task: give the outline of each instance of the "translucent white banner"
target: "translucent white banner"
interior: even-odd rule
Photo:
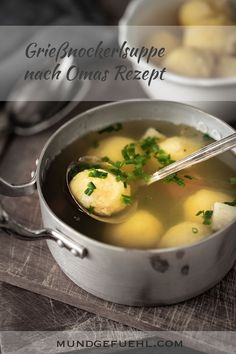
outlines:
[[[235,353],[236,343],[236,332],[230,331],[147,331],[139,331],[135,330],[131,331],[117,331],[113,330],[101,331],[78,331],[75,330],[71,331],[5,331],[0,332],[2,354],[41,354],[45,353],[49,354],[64,353],[82,353],[87,352],[91,353],[95,352],[99,353],[115,353],[125,351],[133,350],[133,353],[140,353],[143,349],[144,353],[183,354],[211,353],[217,354],[231,354]]]
[[[116,27],[84,26],[0,26],[1,47],[0,58],[0,100],[13,101],[78,101],[82,100],[95,101],[112,101],[130,98],[150,97],[160,99],[182,101],[235,101],[236,93],[236,27],[230,26],[171,27],[127,26]]]

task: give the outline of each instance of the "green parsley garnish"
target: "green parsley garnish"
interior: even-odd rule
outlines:
[[[87,208],[87,210],[89,214],[93,214],[94,212],[94,207],[93,206],[89,206],[91,207]]]
[[[176,161],[174,160],[172,160],[170,154],[167,154],[164,150],[160,149],[158,153],[158,154],[155,155],[155,157],[162,166],[163,167],[167,166]]]
[[[108,175],[108,173],[103,171],[101,171],[97,169],[92,169],[89,174],[89,178],[90,177],[105,179]]]
[[[188,175],[184,175],[185,178],[191,180],[195,177]]]
[[[146,137],[140,141],[140,146],[144,152],[148,155],[154,153],[154,154],[160,151],[160,148],[157,143],[157,137]]]
[[[193,227],[192,230],[192,231],[194,234],[198,233],[199,229],[198,231],[198,228]]]
[[[90,196],[96,188],[96,187],[93,182],[89,182],[87,186],[87,189],[83,192],[87,195]]]
[[[231,206],[236,206],[236,199],[235,199],[231,202],[224,202],[224,204]]]
[[[134,143],[131,143],[127,145],[122,149],[122,155],[126,163],[128,162],[126,161],[133,161],[134,158],[140,154],[137,154],[136,151],[136,146],[138,146]]]
[[[122,129],[123,127],[124,126],[120,123],[116,123],[116,124],[108,126],[107,127],[103,129],[98,132],[99,134],[106,133],[116,132]]]
[[[196,214],[196,216],[200,216],[200,214],[203,218],[203,224],[206,225],[211,225],[211,221],[213,213],[213,211],[211,210],[205,210],[207,211],[202,210],[200,212],[199,210]]]
[[[164,178],[163,181],[165,183],[169,183],[173,182],[177,184],[182,187],[186,186],[185,185],[185,183],[183,179],[179,177],[178,177],[177,173],[173,173],[175,174],[172,174]]]
[[[121,196],[122,198],[123,203],[127,205],[133,204],[132,203],[132,197],[127,195],[122,194]]]
[[[235,185],[236,185],[236,177],[232,177],[234,178],[230,178],[230,184]]]
[[[117,181],[121,181],[126,184],[138,179],[142,179],[146,182],[150,179],[150,175],[147,174],[144,169],[146,165],[151,158],[155,158],[159,163],[163,167],[167,166],[175,161],[171,159],[170,155],[160,148],[157,142],[159,138],[150,136],[140,140],[136,143],[132,143],[125,146],[122,150],[122,154],[123,160],[114,162],[110,160],[106,155],[102,159],[103,162],[106,162],[111,165],[109,172],[113,173],[116,177]],[[175,173],[164,180],[165,183],[169,183],[173,182],[177,184],[182,187],[185,186],[184,180]],[[122,167],[126,165],[133,165],[132,171],[126,172],[122,170]],[[185,178],[191,178],[191,175]],[[142,152],[139,151],[141,147]]]

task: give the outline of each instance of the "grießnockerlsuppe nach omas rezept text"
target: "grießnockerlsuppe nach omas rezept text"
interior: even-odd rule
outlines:
[[[230,151],[193,167],[170,176],[149,186],[143,184],[152,173],[188,155],[213,141],[211,137],[185,125],[176,125],[170,122],[146,120],[114,124],[96,132],[92,132],[74,142],[63,150],[51,164],[48,170],[44,186],[47,202],[58,217],[77,230],[87,236],[108,244],[127,248],[142,249],[156,249],[183,246],[192,244],[206,238],[214,232],[221,229],[236,217],[236,172],[232,168],[235,164],[235,156]],[[109,224],[95,220],[79,210],[69,195],[65,181],[66,170],[71,161],[75,161],[82,156],[96,156],[106,162],[109,168],[105,170],[96,166],[88,166],[82,171],[76,173],[71,180],[71,189],[78,200],[86,207],[90,214],[95,213],[106,216],[118,213],[133,202],[134,198],[137,202],[137,207],[124,222],[117,224]]]

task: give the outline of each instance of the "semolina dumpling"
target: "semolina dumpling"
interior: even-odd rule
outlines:
[[[210,18],[214,16],[214,11],[210,5],[210,3],[204,0],[193,0],[191,1],[186,1],[181,7],[179,11],[179,18],[180,24],[184,26],[193,25],[198,25],[202,23],[205,19]]]
[[[186,26],[193,25],[227,25],[231,23],[231,12],[232,10],[228,0],[191,0],[185,2],[181,7],[179,13],[179,19],[180,25]]]
[[[186,137],[175,136],[173,137],[168,138],[159,144],[160,148],[164,150],[172,156],[170,157],[174,160],[179,160],[196,151],[202,147],[201,143],[200,142],[190,138]]]
[[[216,76],[221,77],[236,77],[236,57],[224,56],[220,58],[216,69]]]
[[[211,189],[202,189],[187,198],[183,205],[185,218],[187,220],[198,222],[201,222],[201,216],[196,216],[197,213],[202,210],[212,210],[215,202],[228,202],[232,200],[232,195],[231,197],[227,194],[223,192],[218,191]]]
[[[201,240],[202,239],[207,237],[211,232],[210,228],[207,226],[200,223],[194,222],[187,221],[180,223],[170,228],[164,235],[161,239],[157,246],[160,248],[168,248],[182,246],[189,245]]]
[[[136,141],[132,139],[127,137],[121,136],[110,136],[112,137],[107,137],[101,140],[100,139],[99,146],[96,148],[90,148],[87,153],[87,155],[92,156],[96,156],[100,158],[104,157],[105,156],[109,157],[112,161],[119,161],[123,159],[122,153],[122,149],[127,145],[135,142]]]
[[[222,55],[222,53],[231,55],[235,54],[236,34],[236,30],[232,27],[225,27],[221,26],[211,27],[206,27],[202,26],[202,27],[193,28],[189,28],[185,29],[183,38],[183,42],[184,46],[198,49],[211,51],[217,55]]]
[[[180,75],[188,76],[193,77],[199,77],[206,78],[211,77],[212,73],[214,69],[215,63],[214,57],[211,52],[207,51],[203,51],[193,48],[183,46],[176,49],[169,54],[165,59],[164,64],[168,70]]]
[[[70,184],[70,188],[71,192],[76,200],[86,209],[93,208],[95,214],[107,216],[117,213],[123,210],[126,206],[122,198],[122,195],[129,196],[131,195],[131,190],[128,184],[125,189],[123,182],[120,181],[118,182],[113,174],[107,172],[101,169],[97,169],[97,171],[107,174],[106,178],[101,178],[93,177],[89,176],[91,170],[85,170],[79,173],[71,180]],[[86,193],[85,191],[92,187],[92,193]]]
[[[181,41],[179,37],[175,34],[171,32],[165,31],[156,32],[150,35],[148,39],[147,40],[145,45],[149,48],[152,46],[158,48],[165,48],[165,56],[167,55],[180,45]],[[156,62],[159,62],[163,59],[159,57],[155,58],[152,59]]]
[[[140,249],[144,249],[155,248],[158,242],[163,231],[163,227],[161,222],[153,215],[149,212],[145,210],[140,209],[133,214],[129,219],[122,223],[114,225],[108,224],[105,227],[103,241],[113,245],[122,247]]]

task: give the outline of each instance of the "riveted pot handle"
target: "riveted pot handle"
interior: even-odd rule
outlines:
[[[37,187],[36,181],[37,171],[37,170],[31,172],[31,178],[30,182],[23,184],[17,185],[11,184],[7,181],[0,177],[0,195],[2,195],[10,197],[18,197],[30,195],[34,193]],[[37,168],[38,162],[38,158],[35,162]]]
[[[1,178],[0,179],[0,194],[5,196],[14,197],[19,197],[33,194],[36,189],[36,176],[34,176],[29,183],[27,183],[20,185],[13,185]]]
[[[86,248],[77,244],[67,236],[66,236],[57,230],[46,229],[48,228],[37,230],[32,230],[22,225],[8,215],[8,213],[4,210],[0,203],[0,229],[7,231],[13,232],[13,236],[21,239],[27,241],[39,240],[44,239],[51,239],[57,242],[59,247],[64,247],[70,251],[73,255],[82,258],[86,256],[87,252]]]

